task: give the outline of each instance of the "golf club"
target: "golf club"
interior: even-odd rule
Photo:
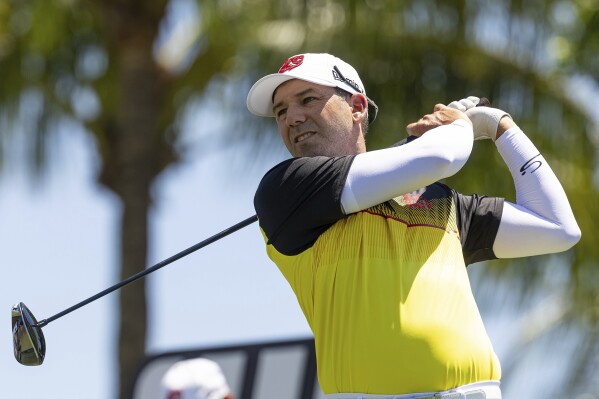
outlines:
[[[259,219],[254,215],[186,249],[96,294],[48,318],[38,322],[26,305],[21,302],[13,306],[11,314],[14,356],[19,363],[29,366],[41,365],[45,359],[46,346],[42,328],[51,322],[64,316],[79,308],[88,304],[173,262],[184,257],[253,223]]]
[[[216,241],[231,234],[236,231],[253,223],[258,220],[257,214],[246,219],[197,244],[190,247],[162,261],[157,264],[138,273],[59,313],[38,322],[31,312],[23,302],[14,305],[11,312],[14,355],[17,361],[24,365],[41,365],[45,357],[46,346],[42,328],[51,322],[116,290],[151,273]],[[482,96],[477,106],[490,106],[490,101]],[[411,136],[391,146],[403,145],[417,137]]]

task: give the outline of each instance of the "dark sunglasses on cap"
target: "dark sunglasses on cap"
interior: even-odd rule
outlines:
[[[340,80],[351,87],[358,92],[364,94],[364,90],[354,81],[345,77],[340,71],[336,65],[333,68],[333,73],[336,79]],[[368,104],[368,122],[371,123],[375,120],[378,112],[378,106],[371,99],[366,96]]]

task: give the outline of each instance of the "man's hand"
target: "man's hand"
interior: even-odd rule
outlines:
[[[479,98],[472,95],[467,98],[451,102],[448,106],[459,110],[465,113],[470,119],[473,125],[474,136],[474,140],[491,139],[494,141],[502,135],[506,130],[515,125],[508,113],[499,109],[490,107],[490,102],[485,98]]]
[[[448,107],[454,108],[464,112],[471,108],[481,105],[482,106],[487,106],[491,104],[487,99],[483,97],[482,99],[474,96],[470,96],[460,100],[454,101],[448,104]]]
[[[473,107],[464,112],[472,120],[474,135],[474,140],[489,139],[494,141],[502,135],[509,128],[516,125],[509,114],[502,110],[496,108],[486,107]]]
[[[462,119],[471,123],[468,117],[460,110],[446,106],[442,104],[437,104],[434,108],[434,113],[423,116],[419,121],[409,124],[406,128],[408,135],[420,137],[428,131],[440,126],[450,124],[458,119]]]

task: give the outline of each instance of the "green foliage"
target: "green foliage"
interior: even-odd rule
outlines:
[[[274,72],[288,55],[304,52],[328,52],[336,54],[356,67],[367,87],[368,94],[380,106],[380,112],[368,135],[369,149],[383,148],[404,137],[406,124],[431,111],[435,103],[451,101],[471,94],[489,97],[495,106],[508,111],[542,151],[563,183],[583,233],[582,241],[573,249],[563,254],[497,262],[497,267],[487,269],[489,275],[505,281],[521,281],[522,300],[548,288],[540,282],[545,264],[556,261],[568,276],[566,300],[571,313],[544,333],[556,337],[574,326],[581,332],[579,365],[587,364],[598,353],[596,328],[599,312],[595,273],[599,258],[598,235],[594,223],[597,217],[598,188],[594,178],[597,170],[597,150],[594,140],[598,129],[581,96],[570,92],[569,80],[573,71],[598,83],[597,70],[599,38],[598,7],[597,2],[529,1],[471,1],[467,2],[405,1],[307,1],[293,7],[276,7],[271,22],[257,23],[254,32],[261,32],[256,49],[262,58],[255,77]],[[469,163],[459,174],[448,181],[462,192],[475,192],[499,196],[515,201],[513,182],[491,142],[478,142]],[[580,373],[572,373],[569,388],[583,381]]]
[[[599,87],[599,6],[595,0],[558,1],[554,0],[453,0],[449,1],[417,0],[321,0],[197,0],[198,28],[184,61],[172,69],[159,62],[152,45],[159,37],[167,1],[105,0],[0,0],[0,117],[5,141],[13,132],[28,134],[32,142],[31,161],[42,169],[44,148],[58,122],[64,118],[76,119],[95,136],[104,164],[103,182],[125,196],[124,183],[116,183],[124,168],[138,162],[148,183],[177,157],[173,147],[179,135],[178,121],[185,108],[203,94],[220,99],[231,126],[227,140],[255,139],[262,144],[264,135],[273,133],[269,121],[251,116],[244,107],[248,87],[258,78],[277,69],[288,56],[304,52],[332,52],[357,67],[370,95],[380,107],[380,113],[368,136],[369,149],[383,148],[405,137],[405,126],[431,110],[437,102],[447,103],[470,94],[489,97],[495,106],[508,110],[549,161],[565,187],[583,233],[582,241],[570,252],[556,256],[567,271],[570,304],[575,313],[562,325],[596,326],[599,319],[599,296],[596,288],[599,247],[594,221],[599,219],[597,174],[597,115],[582,107],[584,100],[568,92],[570,76],[582,76]],[[478,142],[467,166],[448,182],[461,191],[503,196],[514,201],[513,184],[491,142]],[[526,260],[500,263],[488,272],[507,281],[526,281],[526,287],[536,287],[540,270],[549,257],[538,257]],[[122,137],[136,137],[139,142],[152,141],[152,145],[136,159],[125,158]],[[581,346],[587,345],[586,356],[597,352],[598,330],[583,334]],[[96,100],[98,109],[81,108],[82,92]],[[143,189],[134,195],[147,196]],[[133,135],[138,130],[146,136]]]

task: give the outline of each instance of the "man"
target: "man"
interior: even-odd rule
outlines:
[[[162,393],[161,398],[166,399],[234,399],[232,392],[220,367],[217,363],[211,360],[203,358],[196,358],[178,361],[168,369],[161,381],[161,385]]]
[[[366,153],[364,134],[378,111],[353,67],[330,54],[304,54],[289,58],[277,73],[262,78],[249,90],[247,108],[256,115],[275,117],[282,140],[294,158],[278,164],[263,177],[255,197],[255,205],[269,254],[293,289],[315,337],[319,383],[329,398],[438,398],[499,399],[501,370],[472,295],[465,265],[483,260],[535,255],[567,250],[579,240],[580,232],[563,189],[544,158],[506,112],[491,107],[475,107],[480,99],[473,97],[451,103],[451,107],[437,104],[433,113],[406,127],[412,139],[405,145]],[[478,195],[463,195],[437,182],[458,172],[467,161],[475,139],[492,138],[511,173],[518,193],[516,203]]]

